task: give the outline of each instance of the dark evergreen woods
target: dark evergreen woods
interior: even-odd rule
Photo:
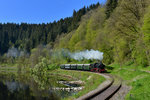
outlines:
[[[89,11],[97,8],[100,4],[99,3],[95,4],[92,4],[92,5],[88,7],[84,7],[78,11],[75,11],[74,9],[73,16],[62,19],[56,22],[55,20],[53,23],[41,24],[29,24],[25,23],[17,24],[14,23],[0,24],[0,53],[1,55],[7,52],[9,48],[13,47],[13,46],[21,50],[26,50],[29,52],[34,48],[41,44],[44,45],[54,42],[57,36],[61,35],[62,33],[66,33],[71,32],[71,31],[76,29],[79,25],[79,23],[81,19],[81,17]]]

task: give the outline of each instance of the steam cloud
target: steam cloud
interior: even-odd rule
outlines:
[[[7,55],[7,57],[18,57],[20,53],[18,49],[13,47],[9,49]]]
[[[103,52],[101,52],[97,50],[94,50],[90,49],[92,50],[87,50],[79,52],[71,53],[70,52],[70,57],[76,60],[82,60],[84,59],[91,60],[89,59],[94,60],[92,59],[98,60],[102,60],[103,58]]]
[[[103,52],[99,52],[101,51],[91,49],[91,50],[80,51],[72,53],[68,50],[66,49],[62,49],[61,53],[64,57],[68,57],[76,60],[80,60],[79,61],[84,59],[91,60],[95,60],[93,59],[97,60],[101,60],[102,62],[103,56]]]
[[[7,53],[7,57],[14,57],[14,58],[27,55],[28,54],[24,51],[21,51],[14,47],[13,47],[9,49]]]

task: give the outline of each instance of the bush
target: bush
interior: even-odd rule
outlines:
[[[48,60],[49,59],[43,58],[42,58],[41,62],[40,62],[37,64],[36,65],[32,70],[32,73],[36,75],[45,75],[48,70],[54,70],[58,68],[59,67],[55,64],[50,64]]]
[[[59,68],[59,66],[55,64],[51,64],[47,66],[49,67],[46,69],[50,70],[54,70]]]

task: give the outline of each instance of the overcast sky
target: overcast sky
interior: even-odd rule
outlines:
[[[74,9],[77,10],[85,6],[88,6],[94,3],[95,4],[98,2],[103,3],[106,1],[104,0],[0,0],[0,23],[5,23],[9,22],[18,23],[24,22],[29,23],[46,23],[53,22],[55,19],[56,21],[62,18],[68,17],[72,15]]]

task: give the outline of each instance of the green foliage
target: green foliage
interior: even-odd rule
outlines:
[[[50,64],[49,60],[45,58],[43,58],[40,60],[42,61],[35,65],[35,66],[32,71],[34,71],[32,72],[38,75],[43,75],[41,76],[45,75],[48,70],[51,71],[59,68],[59,66],[55,64]]]
[[[149,35],[150,31],[150,22],[149,24],[150,20],[150,16],[149,18],[150,14],[150,7],[146,10],[148,10],[144,17],[144,24],[142,28],[144,35],[144,39],[146,43],[150,43],[150,33]]]
[[[38,76],[45,76],[47,71],[49,67],[48,66],[48,60],[45,58],[44,58],[41,60],[42,61],[37,64],[35,64],[37,65],[33,68],[32,73],[37,75]]]
[[[83,23],[83,24],[80,25],[79,28],[77,29],[75,34],[74,33],[69,42],[69,47],[72,50],[72,49],[75,49],[78,50],[79,49],[79,50],[82,50],[84,47],[82,48],[82,46],[79,45],[82,43],[81,41],[85,39],[85,34],[86,34],[86,22]],[[79,49],[81,47],[81,49]],[[79,42],[80,42],[80,43]]]
[[[119,2],[118,6],[107,21],[106,26],[107,30],[107,34],[111,37],[110,42],[110,43],[113,47],[114,61],[119,63],[121,64],[126,62],[130,60],[139,65],[147,66],[147,58],[145,53],[143,49],[144,48],[143,40],[141,39],[142,33],[140,28],[141,28],[142,18],[144,15],[145,10],[147,7],[147,1],[145,0],[138,0],[140,1],[135,0],[129,1],[131,0],[123,0]],[[146,6],[143,6],[144,5]]]
[[[104,10],[103,8],[99,8],[95,10],[95,12],[92,11],[87,14],[88,15],[83,16],[82,20],[79,27],[77,29],[72,35],[69,36],[73,36],[68,39],[69,40],[69,44],[67,43],[64,47],[66,47],[67,44],[68,44],[68,47],[69,49],[74,51],[75,50],[82,50],[94,48],[95,49],[99,47],[95,47],[95,44],[96,40],[99,40],[97,39],[96,39],[98,34],[101,28],[102,30],[104,21],[105,17]],[[63,38],[63,39],[68,38],[68,36],[64,37]],[[98,18],[101,17],[101,19]],[[60,44],[62,44],[61,42]]]
[[[52,64],[48,65],[47,71],[48,70],[54,70],[59,68],[59,66],[55,64]]]
[[[147,8],[148,1],[146,0],[120,0],[122,1],[114,0],[108,0],[106,5],[106,9],[105,7],[100,7],[94,10],[89,12],[82,17],[79,27],[72,33],[69,33],[60,38],[58,44],[62,47],[69,49],[72,51],[76,50],[95,49],[99,50],[104,53],[104,63],[109,64],[115,62],[119,63],[121,65],[125,63],[126,62],[133,62],[137,64],[138,65],[145,66],[149,65],[150,57],[150,52],[148,35],[147,30],[149,29],[147,24],[146,23],[146,19],[148,24],[148,22],[149,14],[145,15],[144,20],[145,25],[144,23],[142,30],[141,30],[143,19],[143,17]],[[143,36],[143,32],[145,32],[144,34]]]
[[[147,12],[144,17],[144,23],[142,27],[143,35],[144,45],[145,43],[144,48],[145,46],[144,51],[146,53],[147,59],[149,62],[148,62],[150,66],[150,22],[149,24],[150,20],[150,16],[149,18],[150,14],[150,7],[148,7]]]

